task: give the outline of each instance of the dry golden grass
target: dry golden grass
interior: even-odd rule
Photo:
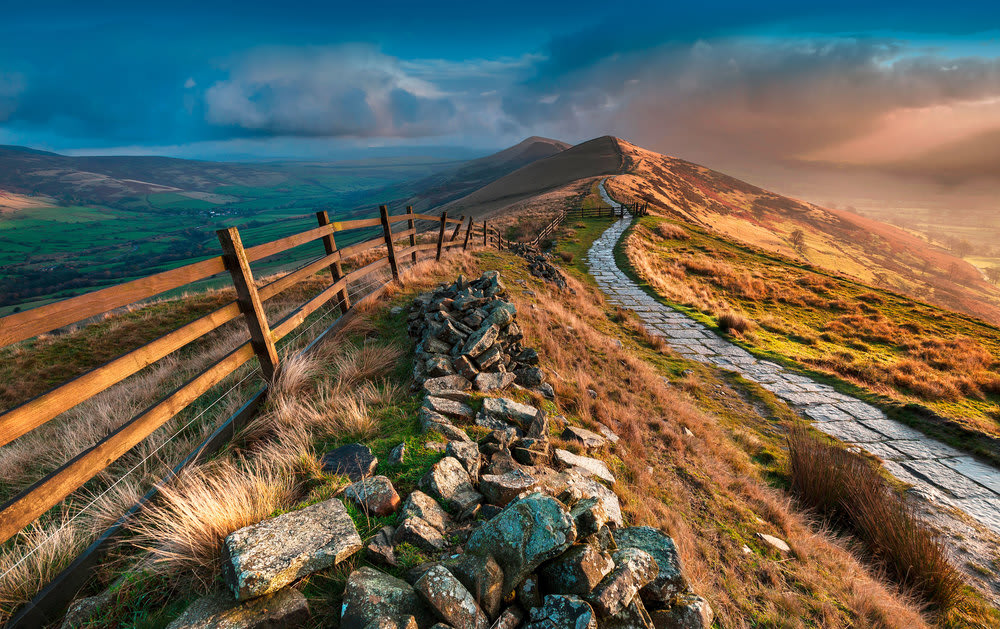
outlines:
[[[224,461],[188,470],[163,489],[155,506],[145,511],[134,527],[137,538],[136,545],[149,551],[154,569],[169,574],[185,573],[200,579],[207,585],[218,571],[220,550],[225,537],[236,530],[263,520],[280,508],[287,506],[297,495],[293,476],[288,475],[284,467],[264,461]]]
[[[671,223],[661,222],[656,227],[656,231],[658,235],[665,239],[686,240],[690,238],[690,234],[680,226]]]
[[[725,332],[743,334],[748,332],[753,329],[754,325],[752,321],[744,315],[736,312],[726,312],[719,316],[717,320],[719,328]]]
[[[772,434],[774,421],[762,417],[734,391],[713,384],[703,385],[694,374],[676,386],[665,383],[660,373],[629,345],[619,348],[607,334],[612,333],[600,293],[570,278],[575,295],[534,286],[538,299],[515,297],[519,321],[529,342],[537,348],[556,393],[560,411],[592,427],[594,421],[604,422],[623,437],[614,457],[608,459],[619,478],[617,489],[629,522],[660,527],[673,537],[695,591],[710,600],[720,625],[728,628],[769,627],[927,627],[916,606],[870,572],[835,539],[814,529],[808,517],[796,511],[786,494],[764,482],[749,457],[763,446],[763,435]],[[756,540],[756,532],[768,532],[786,539],[794,550],[790,558],[776,557]],[[731,422],[699,408],[694,396],[703,397],[712,391],[734,416]],[[611,321],[629,315],[611,312]],[[748,555],[743,545],[757,548]]]

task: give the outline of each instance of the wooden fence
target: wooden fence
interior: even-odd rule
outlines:
[[[510,248],[515,245],[536,247],[542,242],[563,222],[569,218],[595,218],[606,217],[610,218],[623,217],[626,211],[635,216],[643,216],[648,214],[648,204],[640,203],[621,204],[618,208],[612,207],[575,208],[563,210],[530,241],[517,241],[506,238],[495,228],[489,227],[488,222],[484,220],[483,227],[483,246],[493,246],[501,250]]]
[[[227,270],[237,293],[235,300],[156,339],[0,414],[0,447],[12,441],[234,319],[243,318],[249,331],[250,339],[156,403],[7,502],[0,509],[0,543],[6,541],[101,472],[235,370],[255,357],[268,382],[281,367],[275,344],[302,324],[307,318],[337,295],[343,313],[350,309],[348,285],[388,266],[393,280],[399,282],[399,262],[408,258],[414,264],[422,252],[432,252],[438,260],[450,247],[468,248],[473,221],[413,213],[410,207],[405,214],[390,216],[383,205],[378,218],[331,222],[326,212],[317,212],[318,227],[252,247],[244,247],[236,227],[217,231],[222,255],[0,319],[0,348],[155,296]],[[325,255],[263,286],[257,288],[250,265],[256,261],[318,239],[324,243]],[[265,301],[328,267],[332,275],[331,284],[279,321],[269,322],[262,307]],[[339,249],[334,235],[347,229],[382,228],[381,236]],[[387,249],[382,257],[345,274],[343,262],[382,245]],[[436,241],[417,244],[415,220],[438,222]],[[405,221],[405,229],[394,231],[392,226]],[[406,240],[406,245],[398,249],[396,242]],[[448,225],[454,225],[454,232],[446,234]],[[464,239],[458,238],[464,225]]]

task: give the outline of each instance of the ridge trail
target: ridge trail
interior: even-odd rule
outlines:
[[[684,314],[656,301],[618,267],[614,257],[614,248],[632,223],[633,217],[626,212],[592,244],[586,258],[589,269],[610,303],[635,311],[652,334],[662,337],[674,351],[687,358],[733,371],[772,392],[821,431],[879,457],[888,471],[901,481],[910,484],[930,502],[959,509],[994,533],[1000,534],[1000,471],[973,458],[908,426],[890,419],[879,409],[856,398],[837,392],[830,386],[790,372],[775,363],[759,359]],[[608,196],[602,179],[598,189],[605,202],[616,208],[621,206]]]

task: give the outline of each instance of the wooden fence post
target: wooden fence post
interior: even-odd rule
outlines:
[[[230,272],[236,290],[238,305],[247,323],[251,339],[251,345],[259,361],[262,373],[267,381],[272,381],[278,369],[279,361],[275,345],[269,326],[237,228],[233,227],[228,229],[223,229],[216,232],[222,248],[225,265]]]
[[[469,216],[469,223],[467,228],[463,246],[463,251],[468,249],[468,247],[474,223],[473,217]]]
[[[484,218],[483,225],[483,245],[484,247],[488,246],[488,221]]]
[[[459,222],[453,232],[449,242],[455,241],[459,233],[463,223],[465,222],[466,216],[462,215]]]
[[[383,229],[385,242],[387,249],[389,262],[392,275],[394,281],[399,282],[399,275],[390,223],[388,220],[388,210],[386,205],[380,205],[380,218]]]
[[[443,211],[441,215],[439,233],[436,255],[436,261],[440,261],[442,253],[442,249],[446,227],[447,215],[447,211]]]
[[[337,249],[334,234],[332,233],[322,238],[325,250],[328,255],[334,253]],[[333,283],[339,281],[343,276],[342,264],[339,260],[331,264],[329,268],[333,279]],[[349,309],[350,305],[348,293],[346,288],[338,293],[338,299],[342,313],[346,313]],[[319,226],[327,225],[330,223],[327,211],[320,211],[316,213]]]
[[[416,243],[416,234],[414,233],[410,235],[409,240],[410,248],[415,247]],[[412,218],[407,221],[408,230],[415,231],[415,224]],[[417,264],[417,252],[413,251],[411,255],[411,260],[412,264]],[[413,215],[413,210],[412,206],[406,206],[406,213]]]

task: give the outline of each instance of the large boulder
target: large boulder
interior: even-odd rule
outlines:
[[[538,413],[538,409],[532,406],[514,401],[506,398],[486,398],[476,419],[476,423],[480,425],[486,425],[490,420],[497,421],[503,424],[513,425],[524,431],[528,430]]]
[[[598,629],[597,618],[591,606],[585,601],[576,596],[566,595],[549,595],[544,598],[543,605],[530,610],[529,622],[523,629]]]
[[[235,601],[232,597],[222,594],[212,594],[196,600],[183,613],[167,626],[168,629],[291,629],[303,626],[309,619],[308,603],[302,593],[293,588],[285,588],[274,593],[243,602]]]
[[[655,528],[644,526],[640,527],[629,527],[618,530],[615,535],[615,540],[619,549],[634,548],[648,552],[655,560],[658,567],[658,573],[652,581],[642,588],[641,595],[646,602],[662,606],[668,603],[671,598],[687,590],[688,585],[684,577],[676,546],[671,538]]]
[[[421,595],[438,616],[453,627],[466,629],[488,629],[489,621],[470,593],[448,569],[441,565],[435,565],[428,570],[414,583],[414,589]]]
[[[460,461],[453,457],[444,457],[421,479],[420,484],[423,489],[432,496],[461,513],[470,510],[482,501],[482,496],[473,488],[469,474]]]
[[[600,502],[608,518],[608,524],[614,527],[621,527],[623,523],[623,517],[618,497],[613,491],[602,483],[592,478],[587,477],[572,469],[560,472],[552,469],[541,468],[536,475],[540,482],[540,489],[546,493],[557,497],[570,491],[581,498],[593,498]]]
[[[490,503],[501,507],[505,506],[520,494],[531,489],[537,484],[537,480],[530,474],[519,469],[513,469],[500,475],[486,474],[481,476],[479,486],[480,491]]]
[[[503,599],[503,572],[498,563],[490,556],[485,556],[462,553],[443,562],[446,567],[456,576],[469,591],[482,610],[490,617],[496,617]]]
[[[504,575],[504,595],[512,592],[516,585],[546,561],[560,554],[576,540],[576,532],[572,519],[563,504],[553,498],[540,493],[533,493],[511,503],[500,513],[478,528],[470,537],[466,544],[466,551],[475,554],[492,556],[502,568]]]
[[[434,378],[429,378],[423,382],[423,387],[428,393],[433,395],[451,391],[466,391],[472,388],[472,383],[461,375],[447,375]]]
[[[474,384],[476,389],[483,392],[489,392],[503,390],[513,384],[516,379],[516,375],[509,372],[482,372],[475,376]]]
[[[253,598],[277,591],[301,577],[337,564],[362,548],[363,544],[354,524],[341,501],[337,499],[330,499],[296,511],[290,512],[241,529],[226,537],[222,551],[223,577],[238,600]]]
[[[428,627],[434,622],[432,613],[414,589],[404,581],[366,566],[354,571],[349,575],[342,598],[340,627],[344,629],[377,626],[380,620],[392,622],[402,629],[412,616],[419,627]]]
[[[423,406],[443,415],[459,418],[472,418],[475,412],[467,405],[461,402],[441,396],[433,395],[429,395],[424,401]]]
[[[612,555],[615,565],[614,569],[600,582],[588,598],[600,616],[614,616],[624,609],[638,593],[640,589],[650,582],[656,577],[658,570],[656,563],[650,554],[638,549],[630,548],[616,551]]]

